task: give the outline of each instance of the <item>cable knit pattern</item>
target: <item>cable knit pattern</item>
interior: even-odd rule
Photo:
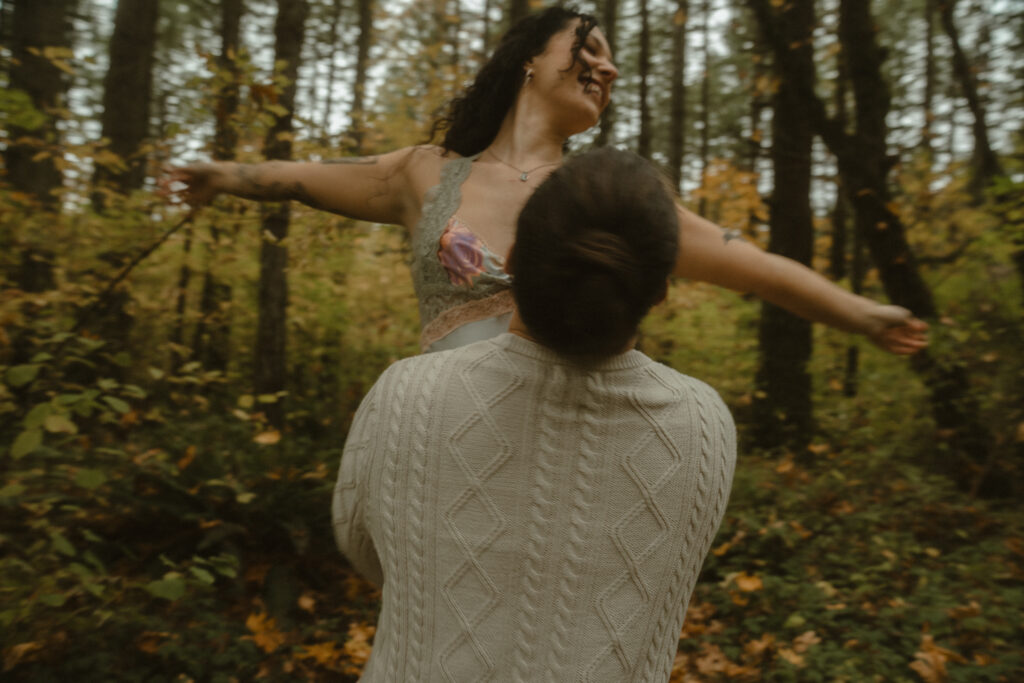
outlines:
[[[725,510],[735,462],[735,433],[729,413],[713,389],[632,351],[586,367],[571,364],[543,347],[508,333],[495,339],[397,362],[384,373],[358,410],[343,457],[334,499],[335,537],[356,568],[382,579],[384,597],[374,649],[362,679],[368,683],[402,681],[667,682],[689,596]]]

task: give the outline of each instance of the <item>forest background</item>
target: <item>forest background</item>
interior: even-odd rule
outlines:
[[[192,216],[153,192],[164,165],[199,159],[321,159],[377,153],[424,141],[439,107],[469,79],[509,22],[544,3],[521,0],[4,0],[0,6],[0,139],[4,159],[0,209],[0,678],[13,681],[110,681],[355,680],[370,650],[379,594],[353,574],[332,546],[329,494],[352,412],[381,369],[417,351],[418,324],[404,235],[395,227],[357,223],[302,207],[224,199]],[[605,0],[579,4],[599,17],[621,70],[613,106],[598,128],[571,141],[573,152],[604,143],[632,149],[660,164],[692,208],[747,239],[811,265],[852,290],[904,305],[931,323],[931,347],[911,359],[888,356],[858,338],[807,324],[771,306],[703,284],[679,281],[642,329],[641,350],[718,388],[736,415],[743,443],[730,507],[691,603],[672,674],[673,681],[1018,681],[1024,679],[1024,525],[1018,502],[1024,490],[1024,359],[1021,354],[1024,281],[1024,7],[1009,0]]]

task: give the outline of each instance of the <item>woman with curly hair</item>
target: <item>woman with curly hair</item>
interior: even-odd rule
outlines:
[[[464,94],[450,102],[446,114],[435,124],[433,133],[443,135],[440,144],[411,147],[376,156],[322,162],[204,163],[174,169],[167,180],[185,183],[182,195],[192,206],[205,204],[220,192],[260,200],[294,200],[355,219],[401,225],[409,231],[413,249],[412,273],[421,315],[421,347],[428,351],[451,348],[506,332],[513,306],[505,260],[513,244],[518,213],[536,186],[562,164],[566,140],[593,127],[608,104],[617,74],[608,43],[593,17],[569,8],[553,7],[527,17],[511,28]],[[754,294],[807,319],[864,335],[889,352],[907,354],[926,346],[925,324],[900,307],[880,304],[845,291],[801,264],[734,239],[706,220],[677,205],[679,244],[674,274]]]

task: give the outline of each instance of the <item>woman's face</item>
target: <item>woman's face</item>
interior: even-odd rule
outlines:
[[[576,40],[578,20],[572,22],[564,29],[551,37],[544,52],[531,60],[526,66],[533,71],[533,79],[524,86],[535,89],[564,122],[570,135],[586,130],[596,124],[610,100],[612,82],[618,77],[618,71],[613,62],[609,45],[603,33],[597,28],[593,28],[585,38],[576,61],[572,62],[572,49]]]

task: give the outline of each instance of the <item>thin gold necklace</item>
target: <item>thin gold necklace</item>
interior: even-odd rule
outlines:
[[[492,150],[488,149],[487,152],[491,154],[497,161],[519,173],[519,180],[522,182],[526,182],[530,174],[544,167],[561,164],[561,160],[554,162],[549,162],[525,171],[505,161],[496,155]]]

